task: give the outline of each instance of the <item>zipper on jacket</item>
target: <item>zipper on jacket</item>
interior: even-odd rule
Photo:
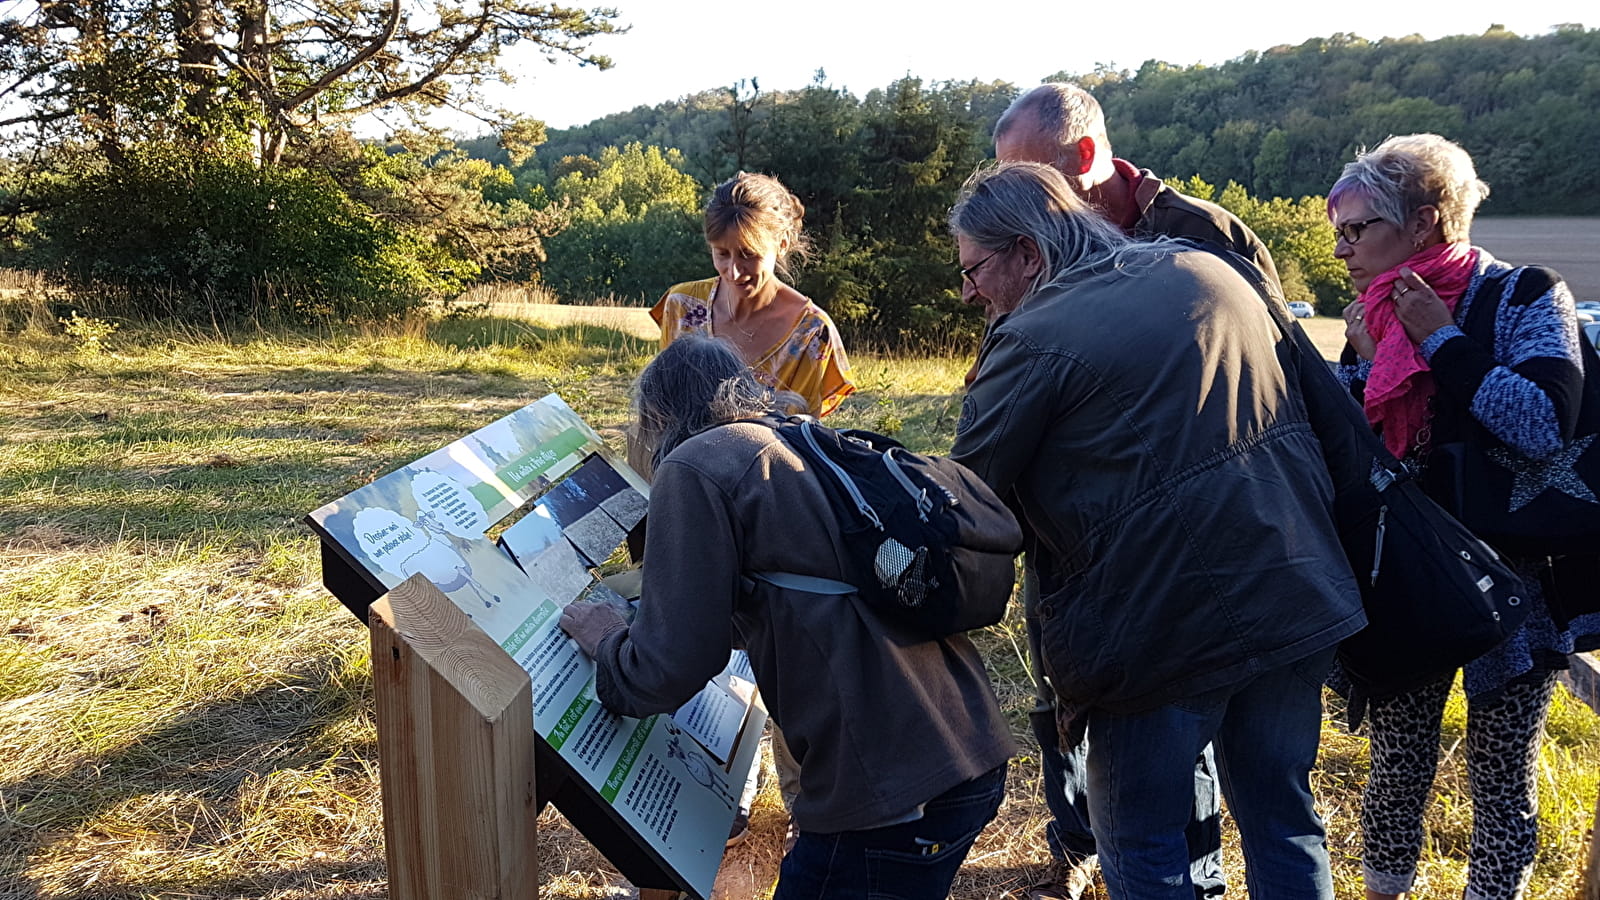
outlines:
[[[1386,529],[1387,504],[1380,507],[1376,531],[1373,566],[1370,575],[1370,584],[1375,587],[1379,576]]]
[[[883,461],[890,473],[906,492],[912,497],[921,520],[927,522],[929,513],[933,508],[933,502],[929,497],[926,489],[917,487],[905,473],[903,469],[893,458],[894,447],[881,454]]]
[[[875,510],[869,505],[856,485],[846,472],[823,452],[813,434],[811,423],[802,421],[800,427],[803,437],[819,459],[830,469],[845,488],[860,513],[871,521],[874,526],[881,531],[885,528]]]

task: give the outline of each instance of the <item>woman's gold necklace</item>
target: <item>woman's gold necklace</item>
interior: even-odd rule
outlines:
[[[727,311],[726,321],[733,326],[735,330],[743,334],[747,340],[755,338],[756,330],[747,330],[734,319],[733,310],[731,304],[724,304]],[[718,286],[719,290],[721,286],[721,281],[719,278]],[[713,308],[717,298],[713,297]]]

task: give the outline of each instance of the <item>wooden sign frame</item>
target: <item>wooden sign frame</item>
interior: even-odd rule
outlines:
[[[550,802],[637,888],[708,898],[765,716],[758,701],[731,707],[738,734],[719,758],[680,717],[657,716],[636,720],[611,715],[593,697],[593,665],[555,625],[561,604],[598,592],[623,601],[597,580],[595,568],[625,536],[640,538],[647,487],[627,466],[608,454],[599,436],[553,393],[310,513],[305,522],[320,536],[324,585],[370,628],[392,631],[393,603],[381,603],[410,579],[427,581],[456,608],[476,644],[486,642],[530,678],[535,812]],[[403,725],[386,742],[403,741]],[[514,529],[520,534],[514,553],[510,549]]]

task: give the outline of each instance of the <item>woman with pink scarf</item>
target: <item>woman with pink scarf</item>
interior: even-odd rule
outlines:
[[[1572,295],[1556,273],[1545,268],[1508,266],[1468,243],[1471,220],[1487,191],[1463,148],[1435,134],[1392,137],[1348,164],[1328,195],[1328,213],[1337,233],[1334,255],[1346,264],[1359,297],[1344,310],[1347,341],[1339,372],[1394,455],[1422,467],[1435,445],[1457,440],[1474,421],[1519,453],[1539,461],[1560,452],[1573,437],[1583,377]],[[1529,582],[1532,610],[1522,628],[1496,649],[1464,667],[1467,714],[1466,752],[1474,814],[1466,898],[1515,898],[1523,895],[1537,851],[1536,763],[1556,670],[1566,667],[1568,654],[1600,643],[1600,615],[1552,615],[1538,583],[1548,559],[1511,560]],[[1363,799],[1364,873],[1368,900],[1397,897],[1412,891],[1439,751],[1442,712],[1454,678],[1447,677],[1409,693],[1369,701],[1372,770]],[[1468,312],[1480,308],[1468,333]]]

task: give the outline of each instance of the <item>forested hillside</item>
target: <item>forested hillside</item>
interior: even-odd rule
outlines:
[[[1321,196],[1356,150],[1396,133],[1434,131],[1463,142],[1494,189],[1485,213],[1593,214],[1600,211],[1600,121],[1600,32],[1566,25],[1543,37],[1523,38],[1496,28],[1482,35],[1429,41],[1411,36],[1370,41],[1346,33],[1253,53],[1216,66],[1177,67],[1152,60],[1135,72],[1057,73],[1094,91],[1106,109],[1113,147],[1119,153],[1231,208],[1267,239],[1283,270],[1288,293],[1334,311],[1349,291],[1343,267],[1331,258]],[[992,151],[988,137],[998,116],[1025,85],[972,82],[933,83],[907,78],[859,97],[833,88],[823,72],[803,91],[764,92],[749,82],[608,116],[580,127],[555,131],[519,171],[519,180],[560,198],[576,186],[569,173],[593,168],[609,147],[656,146],[678,150],[678,168],[706,188],[741,168],[773,172],[790,184],[807,204],[818,253],[799,280],[846,324],[894,340],[939,322],[942,332],[975,325],[959,308],[946,266],[954,251],[939,221],[956,185]],[[657,270],[669,233],[647,238],[638,216],[627,235],[633,254],[611,252],[549,265],[547,279],[557,290],[648,299],[663,281]],[[696,251],[692,239],[677,246],[686,266]],[[469,148],[495,159],[488,138]],[[693,220],[693,203],[684,203],[680,223]]]
[[[962,180],[990,155],[992,123],[1025,85],[976,81],[931,83],[910,75],[859,96],[832,85],[823,71],[804,89],[771,91],[747,81],[549,132],[526,112],[476,108],[499,127],[485,137],[461,141],[423,122],[377,141],[355,139],[350,124],[358,115],[470,108],[481,74],[514,39],[604,65],[584,41],[612,29],[607,17],[565,10],[556,19],[496,19],[502,0],[471,14],[495,26],[488,36],[450,19],[434,36],[395,33],[370,13],[331,50],[302,34],[342,15],[333,0],[267,0],[281,11],[261,20],[243,0],[213,0],[204,34],[163,14],[156,0],[129,0],[112,18],[84,18],[52,5],[0,18],[0,91],[15,98],[0,138],[0,264],[40,269],[119,315],[172,315],[209,321],[280,315],[303,320],[387,316],[485,281],[534,281],[568,301],[651,302],[667,284],[709,274],[698,214],[709,187],[741,168],[778,174],[804,201],[814,250],[795,278],[855,338],[901,346],[972,340],[982,323],[960,302],[945,214]],[[1314,299],[1331,312],[1348,297],[1348,278],[1333,259],[1322,195],[1356,148],[1397,132],[1436,131],[1464,143],[1494,190],[1485,213],[1600,214],[1600,32],[1572,24],[1528,39],[1501,30],[1429,42],[1410,36],[1370,41],[1346,33],[1252,53],[1214,66],[1176,67],[1152,60],[1135,72],[1060,73],[1101,97],[1116,152],[1234,210],[1270,244],[1291,298]],[[227,47],[271,37],[275,54],[232,54]],[[458,54],[433,61],[434,43],[462,29]]]
[[[1429,42],[1413,37],[1368,41],[1347,33],[1250,54],[1219,66],[1181,68],[1150,62],[1135,73],[1099,73],[1077,80],[1096,94],[1106,108],[1114,147],[1142,164],[1177,175],[1198,173],[1215,182],[1238,181],[1260,196],[1324,194],[1341,167],[1361,145],[1373,145],[1388,135],[1430,131],[1452,138],[1467,148],[1493,192],[1483,212],[1494,214],[1600,214],[1600,37],[1600,32],[1573,25],[1527,40],[1494,28],[1479,37],[1454,37]]]
[[[1520,37],[1502,29],[1432,41],[1413,36],[1368,40],[1349,33],[1253,52],[1222,64],[1181,67],[1150,60],[1137,71],[1059,72],[1046,80],[1072,81],[1094,92],[1106,111],[1113,145],[1119,154],[1171,177],[1200,176],[1219,185],[1233,180],[1260,197],[1322,195],[1357,148],[1393,134],[1432,131],[1463,143],[1493,188],[1488,214],[1600,214],[1600,80],[1600,31],[1573,24],[1538,37]],[[537,155],[543,164],[633,141],[683,150],[688,170],[704,182],[724,177],[735,167],[734,120],[748,118],[745,156],[759,158],[762,142],[786,140],[765,126],[790,124],[783,108],[807,96],[805,91],[761,94],[751,101],[748,86],[741,86],[739,105],[726,87],[601,118],[581,127],[551,131]],[[1001,83],[959,85],[977,101],[953,108],[970,116],[967,124],[984,136],[1012,97],[1029,86]]]

